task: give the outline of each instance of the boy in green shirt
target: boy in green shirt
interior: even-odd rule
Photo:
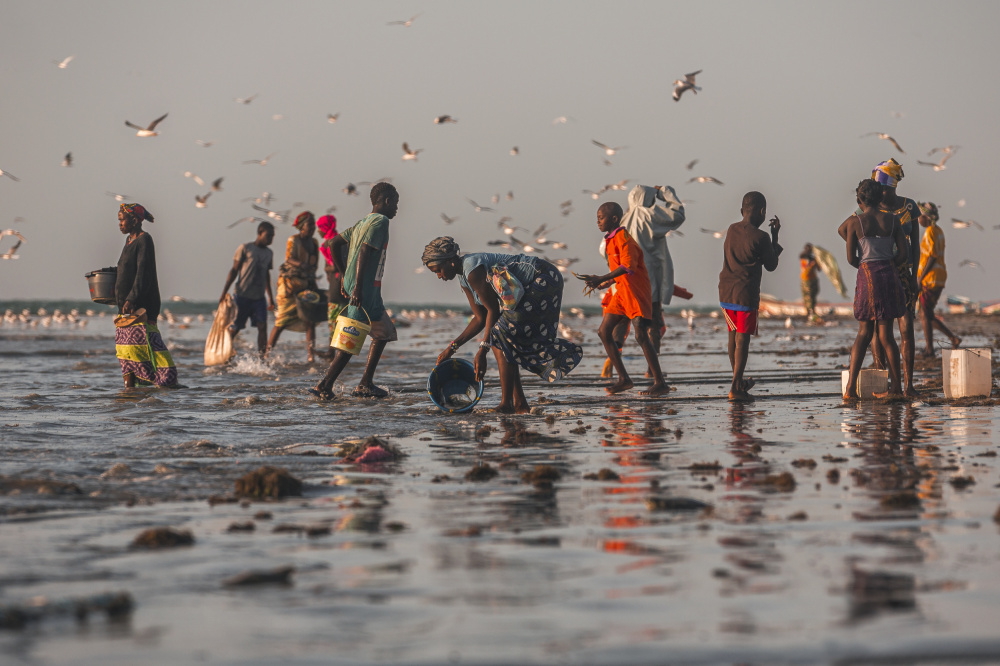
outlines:
[[[342,291],[350,302],[341,314],[352,319],[371,322],[369,357],[364,375],[352,395],[359,397],[384,398],[389,392],[373,384],[373,375],[386,344],[397,339],[396,330],[385,310],[381,295],[381,281],[385,262],[389,233],[389,221],[397,214],[399,197],[394,185],[380,181],[373,186],[371,192],[372,212],[356,224],[333,239],[332,254],[338,269],[343,275]],[[337,350],[323,379],[309,392],[326,402],[333,398],[332,387],[352,356],[349,352]]]

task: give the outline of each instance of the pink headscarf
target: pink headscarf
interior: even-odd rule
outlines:
[[[336,223],[336,218],[332,215],[323,215],[316,222],[318,230],[323,234],[323,241],[329,240],[337,236]],[[326,259],[328,265],[334,265],[333,257],[329,248],[322,241],[319,248]]]

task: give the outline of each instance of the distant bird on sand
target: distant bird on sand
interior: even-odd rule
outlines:
[[[157,136],[158,132],[154,131],[157,125],[169,115],[165,114],[151,122],[148,126],[144,128],[132,123],[126,119],[125,125],[133,129],[137,130],[136,137],[146,137]]]
[[[195,142],[198,145],[207,148],[211,147],[216,142],[212,141],[206,141],[198,139],[196,139]]]
[[[880,139],[889,141],[899,152],[905,154],[905,151],[901,147],[896,140],[887,133],[875,132],[870,132],[861,136],[860,138],[864,138],[870,136],[875,136]]]
[[[458,220],[460,218],[456,217],[450,217],[445,214],[446,213],[441,213],[440,215],[443,221],[447,224],[451,224]]]
[[[201,196],[195,195],[195,206],[198,208],[205,208],[207,205],[207,200],[211,194],[211,191]]]
[[[423,149],[419,149],[411,150],[405,141],[402,145],[403,154],[402,160],[406,161],[411,160],[416,161],[419,153],[423,151]]]
[[[457,119],[456,119],[449,115],[440,115],[442,116],[435,117],[433,121],[435,125],[436,124],[457,123]]]
[[[626,146],[616,147],[611,147],[604,144],[595,140],[591,140],[593,144],[603,149],[606,155],[610,157],[615,155],[619,151],[626,148]]]
[[[345,194],[350,195],[356,195],[358,194],[356,185],[352,183],[348,183],[342,190]]]
[[[960,262],[959,267],[967,266],[980,269],[980,270],[984,270],[983,266],[977,262],[971,260],[965,259]]]
[[[696,182],[701,183],[714,183],[720,185],[724,185],[723,182],[711,176],[700,176],[691,178],[687,182],[688,184]]]
[[[107,190],[106,195],[112,197],[118,202],[122,202],[128,199],[128,195],[118,194]]]
[[[60,61],[53,61],[54,65],[55,63],[59,69],[66,69],[71,61],[75,58],[75,55],[71,55]]]
[[[411,27],[416,18],[418,18],[421,14],[420,12],[406,20],[402,21],[392,21],[387,23],[386,25],[400,25],[404,27]]]
[[[971,227],[975,227],[981,231],[984,231],[984,227],[979,223],[973,220],[969,220],[965,221],[954,218],[951,218],[953,228],[958,229],[966,229]]]
[[[272,157],[277,154],[276,152],[270,154],[261,160],[248,160],[243,162],[243,164],[257,164],[262,166],[266,166]]]
[[[73,161],[72,152],[67,152],[62,161],[61,164],[62,167],[72,167]]]
[[[211,183],[211,191],[215,192],[216,191],[221,191],[221,184],[225,177],[220,177]]]
[[[25,242],[25,238],[18,231],[11,229],[8,229],[0,231],[0,238],[7,236],[14,236],[18,239],[9,250],[0,255],[0,259],[5,260],[15,260],[19,258],[17,252],[21,244]]]
[[[725,236],[725,232],[723,232],[702,228],[699,230],[703,233],[712,235],[715,239],[721,239]]]
[[[699,159],[695,159],[685,165],[685,169],[690,171],[693,170],[694,166],[699,162]]]
[[[516,145],[510,149],[509,154],[512,156],[518,156],[519,154],[519,149]]]
[[[234,101],[240,104],[247,105],[254,101],[254,99],[258,96],[258,92],[248,97],[242,98],[234,98]]]
[[[472,205],[476,212],[495,212],[494,209],[477,204],[474,200],[468,199],[466,200]]]
[[[339,113],[335,114],[328,114],[327,117],[327,122],[331,124],[332,124],[336,123],[339,118]]]
[[[204,186],[205,183],[203,179],[199,176],[190,171],[185,171],[183,175],[187,178],[191,178],[200,186]]]
[[[20,182],[20,179],[9,172],[2,169],[0,169],[0,176],[5,176],[16,182]]]
[[[691,90],[695,95],[701,88],[695,85],[695,77],[704,70],[697,70],[697,71],[687,74],[683,80],[679,79],[674,82],[673,98],[675,102],[679,101],[684,92]]]
[[[919,160],[917,160],[917,164],[925,166],[930,166],[934,171],[938,172],[946,169],[946,163],[953,155],[952,151],[944,154],[940,161],[936,163]]]

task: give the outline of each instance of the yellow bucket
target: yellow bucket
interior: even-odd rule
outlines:
[[[350,318],[342,314],[336,318],[336,326],[331,338],[331,346],[356,356],[360,352],[371,328],[370,317],[368,323]],[[368,317],[367,313],[361,308],[362,312]]]

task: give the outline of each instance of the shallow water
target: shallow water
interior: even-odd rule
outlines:
[[[305,365],[302,334],[284,334],[275,359],[263,364],[244,348],[233,366],[203,369],[200,358],[209,323],[163,328],[185,390],[121,389],[109,318],[93,318],[86,329],[0,327],[0,441],[5,494],[0,497],[0,606],[22,605],[40,594],[53,600],[127,590],[137,605],[126,621],[48,617],[19,630],[0,630],[0,662],[19,663],[574,663],[871,663],[895,658],[907,663],[1000,662],[997,503],[998,407],[949,405],[926,399],[908,404],[840,406],[840,372],[856,329],[851,323],[789,329],[767,320],[752,345],[748,372],[758,379],[754,404],[729,405],[724,324],[703,315],[693,329],[671,317],[663,363],[674,391],[667,400],[642,399],[634,392],[608,400],[597,378],[601,363],[595,318],[563,320],[584,335],[585,361],[565,382],[553,386],[534,379],[524,384],[539,413],[511,419],[485,411],[499,400],[495,375],[489,373],[484,400],[472,414],[448,417],[432,406],[423,388],[433,359],[464,324],[460,318],[417,319],[387,351],[376,378],[393,392],[385,402],[354,399],[347,394],[362,371],[361,358],[350,364],[338,400],[324,405],[304,394],[324,365]],[[283,466],[305,482],[304,497],[275,502],[209,505],[208,497],[231,494],[235,479],[262,464]],[[335,444],[375,433],[407,454],[399,463],[343,464]],[[146,552],[127,547],[140,530],[157,525],[192,530],[195,546]],[[292,584],[229,589],[220,582],[236,573],[294,565]],[[551,486],[526,483],[521,476],[544,463],[562,474]],[[463,479],[475,463],[487,463],[499,473],[487,482]],[[626,361],[641,388],[642,356],[630,341]],[[327,526],[312,538],[274,526]],[[253,532],[227,532],[233,522],[255,523]],[[14,489],[10,479],[51,481]],[[604,468],[618,480],[584,479]],[[989,347],[990,340],[972,335],[964,343]],[[951,480],[969,475],[976,483],[963,487]],[[76,495],[51,480],[78,486]]]

